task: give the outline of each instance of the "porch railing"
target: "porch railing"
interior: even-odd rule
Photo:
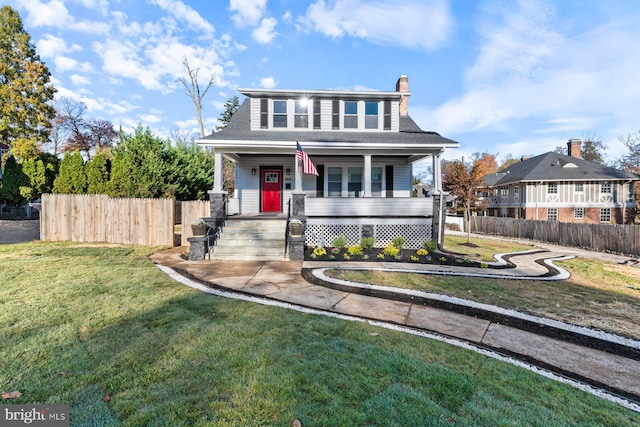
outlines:
[[[305,201],[305,213],[307,217],[431,217],[433,214],[433,198],[344,198],[316,198],[308,197]]]

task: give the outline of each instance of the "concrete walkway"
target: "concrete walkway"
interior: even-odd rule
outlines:
[[[416,291],[354,283],[329,278],[323,274],[327,267],[406,270],[437,274],[458,274],[499,277],[556,280],[567,278],[569,273],[554,266],[550,259],[577,254],[571,249],[563,248],[552,253],[538,251],[508,257],[515,268],[495,269],[391,263],[338,263],[276,261],[266,262],[251,261],[237,262],[188,262],[180,257],[181,247],[152,255],[152,260],[173,277],[188,285],[209,293],[224,292],[224,296],[237,295],[286,304],[330,314],[369,321],[375,324],[395,326],[411,333],[423,333],[432,338],[439,336],[477,351],[487,351],[494,357],[520,361],[553,373],[555,379],[568,378],[580,384],[586,384],[587,391],[597,394],[603,389],[603,396],[640,412],[640,342],[615,335],[466,300]]]

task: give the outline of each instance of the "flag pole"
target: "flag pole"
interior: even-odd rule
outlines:
[[[298,146],[298,141],[296,141],[296,147],[295,160],[296,164],[295,171],[295,192],[302,192],[302,160],[298,155],[297,144]]]

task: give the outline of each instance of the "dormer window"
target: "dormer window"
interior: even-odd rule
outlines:
[[[308,102],[307,98],[302,100],[295,100],[295,107],[294,126],[297,128],[309,128]]]
[[[366,101],[365,104],[365,129],[378,129],[378,101]]]
[[[358,101],[344,101],[344,129],[350,128],[354,129],[358,127]]]
[[[287,128],[287,102],[284,100],[273,100],[273,128]]]

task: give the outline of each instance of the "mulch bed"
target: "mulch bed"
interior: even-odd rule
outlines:
[[[439,252],[432,252],[427,255],[417,255],[417,249],[402,249],[395,257],[384,253],[384,248],[373,248],[363,251],[363,255],[349,255],[347,248],[325,248],[326,254],[322,255],[314,254],[314,247],[307,247],[305,250],[305,260],[312,261],[331,261],[390,262],[399,262],[421,264],[430,264],[456,266],[477,267],[489,268],[491,266],[478,261],[465,258],[455,254]]]

